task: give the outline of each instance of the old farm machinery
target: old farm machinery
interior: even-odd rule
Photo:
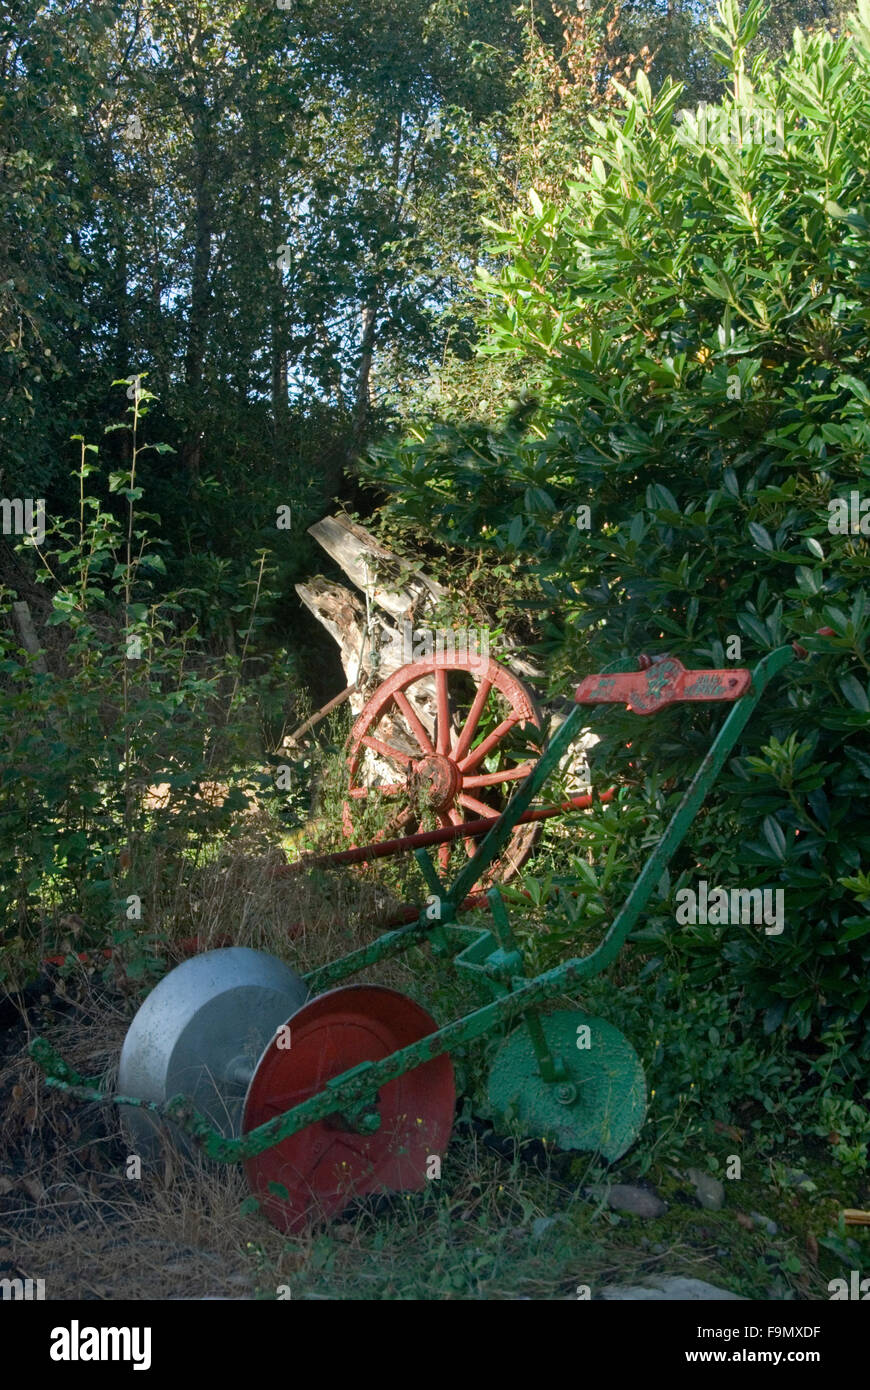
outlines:
[[[50,1084],[89,1102],[124,1106],[144,1147],[167,1121],[217,1162],[243,1162],[251,1190],[274,1225],[289,1232],[339,1213],[352,1199],[376,1192],[423,1189],[431,1157],[444,1154],[451,1133],[455,1098],[451,1053],[490,1033],[502,1036],[486,1085],[491,1109],[507,1126],[615,1161],[634,1143],[646,1113],[646,1082],[635,1049],[616,1027],[577,1008],[548,1012],[547,1002],[572,993],[614,961],[771,680],[805,651],[786,645],[765,656],[753,670],[687,670],[675,658],[641,659],[634,671],[627,662],[581,681],[571,712],[544,748],[503,743],[514,728],[536,721],[520,690],[499,689],[509,711],[486,731],[483,709],[500,676],[483,665],[468,714],[457,728],[443,667],[421,673],[434,687],[434,721],[427,724],[412,701],[410,672],[399,670],[353,728],[348,816],[372,794],[373,781],[361,779],[363,748],[379,759],[384,800],[397,808],[386,838],[363,854],[412,847],[429,892],[427,904],[407,923],[302,978],[271,955],[235,947],[205,953],[173,969],[150,993],[132,1023],[123,1048],[116,1094],[74,1073],[41,1038],[30,1045]],[[493,871],[514,872],[530,845],[522,837],[533,801],[590,721],[590,709],[619,705],[645,718],[676,702],[726,702],[730,710],[631,891],[597,948],[530,978]],[[480,985],[481,1006],[439,1027],[424,1007],[390,988],[345,982],[367,968],[421,945]],[[492,925],[468,925],[457,918],[476,884],[484,884]],[[462,850],[456,872],[443,846]],[[437,824],[420,829],[425,811]],[[394,725],[403,716],[404,739]]]

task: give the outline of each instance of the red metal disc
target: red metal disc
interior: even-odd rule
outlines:
[[[380,1115],[380,1127],[372,1134],[353,1129],[354,1118],[337,1114],[309,1126],[245,1163],[248,1182],[272,1224],[286,1232],[297,1232],[313,1221],[332,1219],[354,1199],[376,1192],[424,1189],[429,1158],[444,1154],[454,1122],[455,1092],[452,1062],[444,1053],[380,1088],[367,1109]],[[244,1105],[243,1134],[320,1092],[330,1079],[365,1061],[377,1061],[437,1030],[437,1023],[418,1004],[393,989],[371,985],[357,985],[331,990],[303,1006],[289,1021],[290,1046],[278,1047],[278,1036],[266,1048],[250,1084]]]
[[[342,818],[345,834],[358,843],[394,838],[498,815],[537,760],[541,748],[528,738],[528,726],[541,727],[541,714],[530,691],[512,672],[489,657],[472,661],[456,652],[444,652],[401,668],[377,689],[356,719],[348,744],[349,783]],[[481,876],[480,887],[514,876],[525,861],[540,833],[535,824],[517,826],[502,854]],[[440,845],[435,855],[442,879],[449,882],[478,844],[469,837]],[[369,812],[387,818],[387,824],[375,829],[365,822]]]

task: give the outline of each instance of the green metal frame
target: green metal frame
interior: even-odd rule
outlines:
[[[307,1126],[339,1111],[351,1112],[373,1096],[377,1089],[430,1059],[469,1042],[522,1017],[529,1031],[544,1083],[561,1081],[559,1059],[550,1055],[535,1007],[607,968],[615,958],[646,905],[668,862],[675,853],[771,679],[804,653],[786,645],[771,652],[753,670],[748,691],[735,702],[627,898],[599,945],[588,956],[573,958],[529,980],[498,888],[491,888],[487,895],[493,914],[493,931],[456,924],[455,912],[488,865],[500,855],[518,821],[580,732],[591,723],[587,706],[577,703],[488,835],[448,889],[443,886],[425,849],[415,853],[429,889],[440,899],[440,921],[429,921],[425,907],[416,922],[384,934],[368,945],[306,975],[305,980],[313,994],[329,988],[377,962],[393,957],[424,941],[439,955],[451,956],[457,968],[471,972],[495,996],[491,1002],[376,1063],[364,1063],[332,1079],[321,1092],[237,1139],[225,1138],[182,1096],[160,1105],[106,1092],[68,1067],[43,1039],[35,1039],[29,1051],[47,1073],[47,1083],[85,1100],[101,1104],[133,1105],[153,1111],[176,1123],[197,1140],[210,1159],[232,1163],[255,1156]],[[650,672],[651,690],[656,676]]]

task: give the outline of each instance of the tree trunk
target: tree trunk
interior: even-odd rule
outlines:
[[[429,625],[433,609],[447,591],[423,571],[402,560],[379,543],[366,529],[342,516],[327,516],[307,530],[358,590],[368,597],[370,619],[381,662],[365,663],[365,677],[376,671],[380,680],[409,659],[403,651],[407,623],[412,629]],[[365,624],[365,610],[351,590],[318,577],[296,587],[301,599],[339,644],[348,685],[358,680],[357,660]],[[510,651],[509,641],[501,659],[523,678],[537,680],[543,675],[541,668]],[[335,619],[336,602],[340,595],[343,614],[340,633]],[[325,606],[320,603],[321,594],[331,595]]]
[[[210,290],[211,240],[213,228],[213,203],[211,185],[207,126],[204,113],[196,122],[196,167],[194,233],[194,247],[188,339],[185,360],[185,382],[187,390],[190,436],[184,447],[184,463],[193,476],[199,476],[201,436],[196,424],[200,416],[204,358],[209,314]]]
[[[294,587],[302,602],[338,643],[347,685],[356,687],[348,699],[355,718],[377,687],[413,658],[407,649],[407,637],[432,621],[431,610],[445,591],[437,582],[385,548],[365,528],[340,516],[325,517],[307,529],[358,590],[368,597],[368,609],[352,589],[318,575]],[[588,790],[587,750],[599,740],[591,731],[584,732],[563,758],[559,768],[571,795]],[[434,729],[436,700],[434,680],[430,677],[417,682],[407,695],[430,735]],[[538,681],[544,674],[540,667],[517,655],[508,640],[494,658],[525,680]],[[554,731],[566,716],[565,710],[551,710]],[[384,732],[390,732],[389,711],[385,717]],[[390,769],[383,767],[382,773],[388,781]],[[401,719],[396,738],[401,744]]]
[[[272,283],[270,321],[270,365],[272,410],[275,433],[276,454],[284,441],[288,416],[288,401],[287,397],[288,379],[287,326],[285,290],[282,271],[276,266]],[[285,239],[281,213],[281,200],[277,189],[272,188],[270,199],[272,247],[276,248],[284,244]]]
[[[352,422],[352,434],[348,457],[348,462],[358,450],[364,438],[371,407],[371,380],[376,332],[377,309],[375,305],[371,304],[363,306],[361,321],[362,328],[360,365],[355,394]]]

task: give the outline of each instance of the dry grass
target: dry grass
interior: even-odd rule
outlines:
[[[285,1284],[295,1299],[575,1299],[577,1285],[636,1281],[646,1272],[690,1273],[767,1297],[763,1236],[736,1226],[732,1210],[712,1215],[675,1204],[640,1243],[638,1226],[619,1222],[598,1203],[585,1203],[579,1192],[603,1177],[590,1156],[522,1162],[508,1145],[497,1150],[479,1126],[458,1121],[444,1163],[442,1180],[421,1193],[369,1199],[331,1227],[287,1239],[244,1205],[248,1192],[243,1170],[183,1155],[168,1141],[158,1162],[143,1162],[141,1179],[127,1175],[128,1146],[117,1109],[79,1103],[48,1087],[25,1051],[34,1034],[45,1035],[76,1069],[112,1088],[123,1038],[142,991],[120,967],[106,984],[95,967],[78,967],[62,981],[54,971],[39,993],[19,1001],[19,1016],[0,1035],[0,1277],[44,1279],[47,1299],[274,1299]],[[388,888],[382,868],[275,877],[275,855],[239,852],[223,855],[187,877],[185,890],[161,898],[161,932],[171,964],[185,937],[199,936],[199,949],[231,943],[273,952],[303,973],[376,936],[401,896],[401,883]],[[442,1024],[479,1002],[471,987],[426,953],[417,950],[365,973],[418,999]],[[486,1070],[483,1043],[467,1057],[455,1056],[458,1094],[474,1098]],[[813,1292],[799,1284],[797,1297],[822,1296],[825,1274],[812,1270]],[[552,1218],[543,1237],[534,1234],[538,1217]],[[680,1185],[661,1168],[652,1181]],[[760,1190],[754,1201],[765,1209],[770,1194]]]
[[[75,1069],[112,1090],[124,1035],[141,996],[120,967],[107,985],[95,966],[79,966],[62,978],[54,971],[40,998],[19,1002],[19,1021],[0,1036],[0,1101],[5,1115],[0,1150],[0,1275],[45,1279],[48,1299],[251,1298],[261,1286],[272,1297],[276,1284],[303,1266],[314,1235],[287,1241],[257,1216],[239,1210],[248,1191],[242,1170],[184,1155],[167,1139],[160,1162],[143,1165],[141,1180],[127,1177],[128,1147],[116,1109],[82,1104],[46,1087],[42,1074],[25,1052],[34,1034],[44,1035]],[[234,854],[221,857],[191,877],[183,902],[175,894],[160,905],[170,924],[165,947],[170,958],[182,956],[181,943],[194,926],[199,951],[230,943],[273,952],[302,973],[338,956],[376,935],[399,901],[366,871],[275,877],[276,857]],[[405,990],[414,984],[413,966],[392,961],[370,975]]]
[[[0,1093],[4,1100],[2,1207],[0,1237],[3,1260],[11,1273],[45,1280],[49,1298],[166,1297],[166,1261],[180,1247],[196,1247],[196,1216],[204,1216],[200,1201],[189,1202],[196,1189],[189,1174],[181,1178],[182,1167],[167,1165],[146,1184],[126,1179],[124,1145],[117,1126],[117,1116],[93,1106],[83,1106],[45,1087],[41,1074],[23,1051],[35,1024],[78,1070],[111,1078],[128,1021],[123,999],[101,987],[93,975],[83,969],[55,996],[46,995],[22,1017],[22,1024],[7,1034],[7,1046],[15,1042],[0,1071]]]

